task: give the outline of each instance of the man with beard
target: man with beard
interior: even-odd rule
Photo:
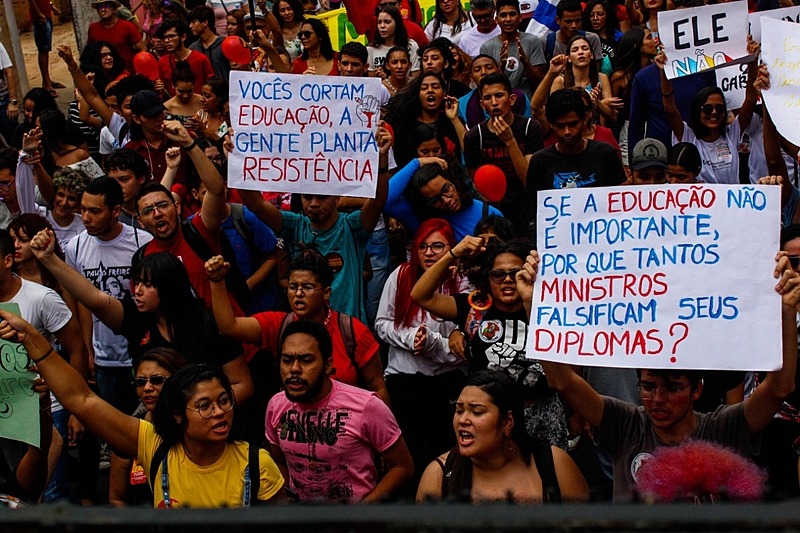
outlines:
[[[390,410],[376,394],[331,380],[332,341],[324,324],[308,320],[297,320],[286,327],[281,343],[280,372],[285,391],[274,395],[268,406],[265,425],[266,437],[270,444],[270,452],[288,483],[288,488],[300,501],[321,501],[377,502],[390,497],[414,474],[413,462],[396,421]],[[380,480],[374,459],[375,453],[380,454],[387,471]]]
[[[131,299],[129,291],[131,258],[138,248],[152,240],[152,236],[118,220],[123,202],[123,190],[114,178],[100,177],[88,183],[81,199],[81,213],[85,230],[70,240],[65,248],[65,262],[89,280],[99,289],[119,299],[115,286],[122,280],[123,296]],[[125,338],[115,334],[100,321],[81,308],[81,324],[87,346],[93,347],[98,394],[122,412],[131,413],[139,403],[131,383],[132,364]]]

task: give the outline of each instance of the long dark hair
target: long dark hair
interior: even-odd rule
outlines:
[[[217,379],[233,401],[235,399],[233,390],[229,379],[220,367],[203,364],[189,364],[176,372],[167,379],[162,389],[153,413],[153,424],[157,433],[170,448],[182,441],[187,422],[187,403],[196,390],[198,383],[209,381]],[[228,442],[233,442],[233,430],[228,433]],[[176,421],[176,417],[181,417],[181,422]]]
[[[144,282],[157,289],[159,297],[159,310],[164,316],[174,349],[185,354],[192,354],[204,351],[207,347],[202,344],[207,335],[204,329],[210,327],[216,327],[213,323],[213,319],[201,300],[194,295],[186,268],[178,258],[166,251],[145,256],[132,270],[131,277],[134,282]],[[158,320],[154,312],[151,320]]]
[[[641,64],[642,46],[647,30],[641,27],[636,27],[630,29],[623,34],[617,46],[615,54],[612,60],[613,71],[622,70],[628,77],[632,78],[641,68]]]
[[[54,97],[45,89],[37,87],[25,94],[23,101],[28,100],[34,103],[32,120],[29,124],[26,120],[23,124],[28,130],[34,127],[36,118],[38,118],[44,111],[52,109],[58,109],[58,105]]]
[[[583,29],[590,32],[594,32],[591,22],[591,12],[595,6],[599,5],[603,7],[606,16],[606,20],[604,29],[608,40],[613,41],[615,32],[619,30],[619,25],[615,11],[606,0],[589,0],[583,12]]]
[[[19,236],[21,229],[30,241],[38,232],[46,229],[53,230],[51,224],[44,218],[38,214],[28,213],[23,213],[12,220],[9,224],[8,229],[9,233],[14,232]],[[40,263],[34,258],[39,266],[40,275],[42,280],[42,285],[55,291],[61,293],[61,288],[55,276],[46,268],[42,267]],[[54,251],[55,255],[64,261],[64,254],[58,239],[56,239]],[[18,273],[19,268],[19,264],[15,262],[12,268],[13,272]]]
[[[303,6],[300,0],[278,0],[273,3],[272,11],[280,27],[284,29],[285,23],[279,11],[279,4],[282,2],[286,2],[291,8],[294,14],[293,22],[303,22],[305,19]]]
[[[84,65],[96,65],[102,67],[101,49],[105,47],[109,49],[113,60],[113,66],[107,74],[111,81],[124,72],[125,63],[115,47],[106,41],[98,41],[87,44],[80,56],[81,68]]]
[[[474,256],[462,258],[459,263],[459,271],[466,275],[469,280],[475,288],[488,295],[490,289],[488,272],[493,268],[496,259],[500,254],[509,253],[514,255],[525,261],[533,246],[530,240],[523,238],[515,238],[507,241],[502,241],[498,239],[491,239],[486,245],[486,252]]]
[[[722,104],[725,108],[725,116],[727,119],[727,106],[723,91],[718,86],[709,86],[701,89],[694,98],[691,105],[688,124],[694,133],[696,137],[701,139],[707,136],[711,132],[709,128],[702,124],[701,117],[701,108],[712,95],[719,95],[722,100]],[[721,133],[725,131],[728,126],[724,124],[721,128]]]
[[[385,13],[392,17],[395,23],[394,46],[400,46],[408,48],[409,44],[409,37],[400,12],[395,6],[381,6],[376,11],[376,22],[378,17],[381,13]],[[375,36],[373,40],[370,44],[371,46],[378,47],[384,44],[384,40],[377,30],[377,21],[376,26]]]
[[[333,59],[335,55],[327,26],[318,19],[310,18],[302,22],[303,25],[307,24],[311,26],[316,34],[320,42],[320,53],[327,60]],[[301,57],[305,60],[309,59],[309,53],[307,49],[305,49]]]
[[[432,217],[440,217],[444,214],[439,210],[428,205],[427,200],[422,196],[420,189],[429,182],[439,176],[451,182],[458,193],[460,198],[462,211],[471,207],[475,197],[474,191],[469,188],[466,182],[466,174],[460,165],[449,166],[444,170],[437,164],[433,163],[421,166],[414,174],[405,194],[409,200],[419,220],[425,220]]]
[[[440,7],[441,0],[436,0],[433,22],[432,34],[436,36],[442,25],[446,23],[446,17]],[[462,31],[462,22],[469,22],[470,20],[466,13],[460,0],[456,2],[458,13],[458,19],[453,26],[452,35],[456,35]]]
[[[597,58],[592,57],[592,58],[589,62],[589,78],[593,88],[599,84],[599,72],[597,64]],[[572,62],[568,62],[564,71],[564,88],[569,88],[575,86],[575,82]],[[582,35],[576,35],[568,41],[566,49],[567,51],[567,57],[569,57],[572,45],[576,42],[581,40],[587,43],[591,51],[591,44],[588,39],[588,38]]]

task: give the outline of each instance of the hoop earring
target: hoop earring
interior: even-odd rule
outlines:
[[[511,458],[518,454],[519,450],[518,446],[514,440],[510,437],[505,437],[502,447],[501,452],[504,457]]]

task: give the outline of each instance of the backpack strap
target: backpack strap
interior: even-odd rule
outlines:
[[[545,51],[546,59],[548,62],[553,59],[555,44],[556,32],[549,32],[546,37],[546,42]]]
[[[151,461],[149,475],[149,479],[152,491],[155,491],[155,480],[157,475],[158,469],[169,450],[169,447],[166,442],[162,441],[159,445],[154,454]]]
[[[249,245],[252,239],[252,235],[246,223],[244,216],[244,209],[242,204],[234,203],[229,204],[231,211],[231,216],[234,227],[238,233]]]
[[[560,489],[555,469],[553,456],[551,447],[548,442],[540,442],[533,447],[533,457],[535,465],[542,481],[543,497],[543,503],[559,503],[562,501]]]
[[[248,498],[251,506],[257,505],[260,503],[257,497],[260,489],[260,447],[249,442],[248,447],[248,467],[250,481]]]
[[[294,321],[296,316],[293,311],[286,314],[279,330],[277,342],[278,346],[277,347],[279,352],[281,348],[280,341],[283,337],[286,329],[291,322]],[[277,361],[281,355],[275,352],[274,356]]]
[[[340,312],[338,318],[340,332],[341,332],[345,348],[351,363],[355,370],[360,385],[363,381],[358,367],[356,356],[356,347],[355,334],[353,322],[353,318],[349,315]]]

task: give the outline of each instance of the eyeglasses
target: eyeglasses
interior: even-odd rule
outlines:
[[[496,284],[502,284],[509,276],[511,279],[511,281],[515,281],[516,274],[522,269],[513,269],[508,271],[500,270],[492,270],[488,273],[490,281]]]
[[[322,289],[325,287],[317,287],[310,283],[299,284],[293,283],[288,284],[288,289],[290,293],[295,293],[299,291],[304,294],[312,293]]]
[[[796,255],[789,255],[788,258],[791,266],[793,270],[797,270],[800,265],[800,256]]]
[[[298,32],[298,36],[302,39],[307,39],[316,34],[312,31],[306,30],[307,31]]]
[[[203,418],[208,419],[214,416],[215,408],[219,408],[221,412],[226,413],[232,410],[234,406],[234,402],[227,394],[223,394],[218,400],[217,402],[213,402],[206,400],[200,401],[195,403],[195,408],[186,408],[195,411]]]
[[[103,58],[113,57],[112,53],[110,52],[106,52],[104,53],[100,53],[100,57]]]
[[[137,388],[141,388],[145,387],[148,382],[154,386],[160,386],[164,384],[168,376],[160,375],[156,374],[149,377],[150,378],[142,377],[137,377],[131,382],[133,386]]]
[[[157,210],[161,212],[165,211],[172,203],[168,200],[163,200],[165,201],[160,201],[150,206],[144,207],[140,212],[140,216],[149,216]]]
[[[720,104],[704,104],[701,108],[701,112],[706,115],[710,115],[713,113],[722,114],[726,114],[726,109],[724,105]]]
[[[657,385],[653,383],[639,381],[637,385],[640,395],[643,399],[652,399],[659,389],[664,395],[669,397],[679,394],[690,386],[689,384],[683,385],[672,383],[664,385]]]
[[[177,34],[165,34],[163,37],[163,39],[174,39],[179,37],[179,35]]]
[[[418,253],[423,254],[427,253],[429,249],[434,253],[438,254],[444,252],[447,247],[447,243],[437,241],[429,244],[425,243],[420,243],[417,249]]]
[[[7,181],[0,181],[0,189],[7,189],[14,185],[15,181],[13,180],[9,180]]]
[[[427,201],[427,206],[433,206],[440,202],[444,198],[452,198],[455,192],[454,189],[454,185],[449,181],[444,184],[439,194],[433,197]]]

